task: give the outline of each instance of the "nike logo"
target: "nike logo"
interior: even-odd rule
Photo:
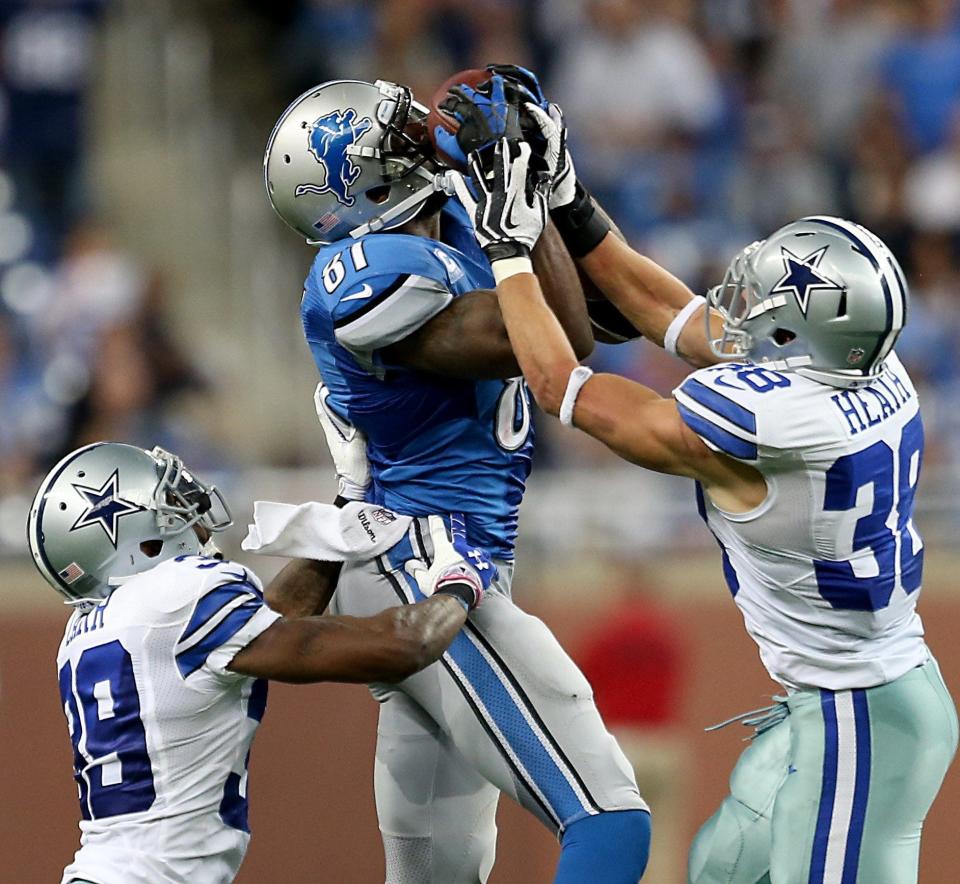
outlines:
[[[369,298],[373,293],[372,287],[368,284],[364,284],[359,291],[351,294],[342,298],[340,302]]]

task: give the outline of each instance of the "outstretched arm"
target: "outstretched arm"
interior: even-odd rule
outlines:
[[[279,620],[234,656],[228,667],[231,671],[259,678],[266,678],[293,683],[328,681],[364,683],[377,681],[398,682],[438,659],[466,620],[466,609],[458,599],[441,594],[413,605],[391,608],[371,617],[311,617]]]
[[[496,568],[485,551],[467,546],[462,515],[450,515],[450,536],[442,518],[433,515],[428,519],[433,552],[432,565],[416,559],[407,562],[406,571],[414,578],[425,599],[417,603],[387,609],[371,617],[312,617],[278,620],[233,657],[227,669],[246,675],[295,683],[330,681],[369,683],[374,681],[397,682],[438,660],[465,621],[468,612],[481,603],[485,590],[496,576]],[[469,553],[470,563],[463,557]]]
[[[546,194],[528,178],[529,145],[503,140],[497,146],[489,173],[482,169],[480,156],[472,157],[471,176],[476,198],[462,181],[458,182],[458,195],[474,214],[478,240],[492,261],[497,282],[497,292],[510,340],[533,394],[541,407],[603,441],[623,458],[655,470],[697,478],[711,491],[720,506],[743,512],[763,500],[767,489],[760,473],[711,450],[681,420],[674,400],[664,399],[650,389],[614,375],[594,375],[581,365],[555,316],[548,310],[528,256],[530,246],[539,234],[546,211]]]
[[[711,364],[717,360],[708,345],[704,322],[704,307],[686,285],[654,262],[638,253],[628,245],[612,221],[578,180],[566,143],[566,132],[559,107],[551,105],[548,112],[532,103],[525,106],[539,127],[547,146],[547,164],[553,175],[549,196],[550,214],[570,253],[577,259],[578,267],[599,293],[608,299],[639,333],[696,365]],[[614,323],[623,321],[614,314]]]
[[[683,309],[695,298],[694,293],[681,281],[655,262],[639,253],[611,232],[605,236],[598,246],[580,259],[579,265],[597,287],[643,335],[662,348],[667,331]],[[695,366],[711,365],[717,361],[708,344],[704,318],[705,304],[701,304],[685,318],[675,345],[676,353]],[[721,332],[720,318],[714,314],[711,318],[711,337],[718,338]]]
[[[766,484],[758,471],[711,450],[682,420],[675,401],[629,379],[611,374],[590,375],[568,406],[570,423],[599,440],[625,460],[656,471],[700,480],[717,504],[732,512],[745,512],[760,504],[766,496]],[[559,325],[544,307],[536,276],[528,272],[509,277],[498,285],[497,291],[511,341],[531,391],[540,407],[554,415],[561,415],[571,376],[579,364]]]

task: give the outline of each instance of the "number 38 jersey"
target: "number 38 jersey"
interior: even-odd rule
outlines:
[[[528,391],[520,377],[509,381],[457,379],[405,368],[391,363],[383,351],[414,332],[466,293],[495,287],[489,265],[478,247],[463,208],[453,201],[442,212],[442,241],[397,233],[373,234],[328,245],[319,251],[305,285],[301,314],[306,337],[320,374],[330,389],[329,404],[366,434],[373,481],[371,500],[407,516],[464,511],[469,539],[500,558],[512,559],[519,507],[530,468],[532,432]],[[455,353],[459,342],[451,338],[450,349]]]
[[[158,884],[164,882],[211,884],[233,881],[248,844],[246,765],[250,745],[266,705],[266,683],[226,670],[233,656],[280,617],[264,605],[259,580],[241,565],[198,556],[175,558],[126,580],[92,610],[72,614],[58,653],[60,693],[73,745],[81,814],[81,848],[63,874],[65,883],[76,877],[104,884]]]
[[[869,687],[890,682],[927,659],[922,626],[915,607],[921,584],[923,544],[911,518],[923,451],[923,431],[916,392],[901,362],[891,354],[879,379],[860,389],[838,389],[794,373],[779,373],[753,364],[728,364],[695,371],[674,392],[682,419],[710,447],[761,471],[769,489],[764,503],[747,514],[723,513],[698,486],[699,510],[722,548],[724,575],[771,677],[790,688],[823,688],[838,690]]]

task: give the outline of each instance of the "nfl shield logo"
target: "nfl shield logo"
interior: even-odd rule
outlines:
[[[848,352],[847,360],[848,364],[854,365],[858,363],[863,359],[865,352],[863,348],[853,348]]]

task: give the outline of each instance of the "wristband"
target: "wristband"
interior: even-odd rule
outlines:
[[[581,183],[577,180],[575,196],[572,202],[551,211],[550,216],[570,255],[575,258],[582,258],[596,248],[611,229],[610,225],[598,210],[592,196]]]
[[[499,285],[507,279],[516,275],[526,273],[533,274],[532,262],[530,257],[523,257],[514,257],[501,259],[496,261],[491,264],[492,271],[496,284]]]
[[[707,300],[702,296],[698,295],[691,299],[679,312],[670,323],[665,331],[663,345],[664,349],[672,355],[678,356],[677,344],[683,329],[693,314]]]
[[[468,583],[463,581],[451,580],[442,584],[434,591],[433,596],[442,595],[449,595],[455,598],[464,605],[465,610],[469,612],[477,605],[477,593],[475,587]]]
[[[566,426],[572,426],[574,409],[577,398],[582,388],[594,373],[590,367],[580,365],[573,369],[568,380],[567,387],[559,411],[559,421]]]

